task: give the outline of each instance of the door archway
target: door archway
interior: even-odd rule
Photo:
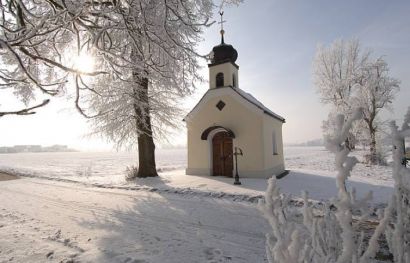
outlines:
[[[224,176],[233,177],[233,145],[232,136],[227,132],[223,131],[215,134],[212,139],[212,147],[213,169],[213,176]]]

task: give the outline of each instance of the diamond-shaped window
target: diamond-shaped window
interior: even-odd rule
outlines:
[[[220,111],[224,108],[226,104],[222,101],[219,101],[216,105],[216,106]]]

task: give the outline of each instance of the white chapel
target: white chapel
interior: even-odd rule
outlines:
[[[221,43],[213,48],[211,55],[211,64],[209,64],[209,89],[194,108],[184,118],[187,128],[188,165],[185,174],[193,175],[232,176],[236,173],[233,153],[242,151],[243,155],[237,157],[238,174],[242,177],[266,178],[275,175],[280,175],[285,172],[283,151],[282,128],[285,119],[269,109],[251,95],[239,88],[239,66],[235,63],[239,55],[232,45],[224,43],[224,32],[222,28],[221,33]]]

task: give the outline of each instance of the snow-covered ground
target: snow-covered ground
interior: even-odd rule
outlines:
[[[308,190],[310,198],[317,200],[326,200],[336,195],[336,190],[335,179],[336,173],[334,169],[334,156],[322,147],[287,147],[285,150],[285,158],[286,168],[292,170],[289,175],[279,181],[281,188],[285,193],[289,193],[295,195],[300,195],[301,189]],[[373,191],[373,199],[374,203],[387,203],[392,193],[394,182],[392,176],[392,168],[389,166],[370,166],[363,163],[363,156],[368,152],[357,150],[350,155],[357,157],[360,162],[355,166],[347,184],[351,188],[355,188],[357,192],[357,197],[362,197],[370,191]]]
[[[265,249],[265,233],[270,230],[255,205],[266,189],[266,179],[241,179],[242,186],[234,186],[232,178],[185,175],[186,150],[158,150],[157,163],[161,173],[159,178],[138,179],[132,182],[125,181],[125,167],[134,164],[137,159],[134,153],[50,153],[0,154],[0,171],[23,175],[22,179],[0,181],[0,262],[170,262],[266,262]],[[285,151],[287,168],[291,173],[279,181],[282,191],[297,197],[303,189],[308,190],[314,200],[326,200],[336,194],[332,156],[321,147],[286,147]],[[373,189],[376,203],[384,203],[392,190],[391,172],[389,167],[368,167],[358,163],[349,184],[357,188],[359,195]],[[364,153],[356,152],[359,157]]]
[[[193,194],[218,197],[223,196],[235,199],[256,201],[266,190],[266,179],[241,179],[243,185],[233,187],[231,178],[216,177],[186,176],[184,170],[186,163],[186,149],[173,149],[171,150],[157,150],[157,165],[160,171],[161,177],[157,178],[138,179],[134,182],[125,182],[125,168],[134,164],[138,161],[135,153],[88,153],[84,152],[62,153],[34,153],[4,154],[0,155],[0,171],[53,179],[61,179],[108,187],[126,188],[130,189],[173,192],[186,195]],[[285,156],[286,168],[291,171],[289,175],[279,181],[282,191],[299,197],[302,190],[308,190],[311,198],[317,200],[327,200],[336,195],[335,174],[333,167],[333,156],[322,147],[285,147]],[[391,168],[387,166],[378,166],[368,167],[362,163],[358,163],[355,168],[349,182],[349,187],[355,187],[359,197],[364,195],[369,191],[373,191],[375,203],[386,203],[392,191],[393,182],[391,175]],[[365,152],[358,151],[354,153],[360,159]]]
[[[265,232],[269,229],[253,204],[197,197],[185,198],[177,195],[113,189],[100,189],[93,187],[86,187],[76,184],[29,178],[0,182],[0,262],[55,262],[142,263],[243,262],[265,262]]]
[[[13,169],[18,172],[28,173],[33,175],[75,180],[84,182],[93,183],[116,184],[124,182],[126,166],[136,165],[138,161],[137,154],[133,152],[62,152],[60,153],[29,153],[7,154],[0,154],[0,170],[8,170]],[[156,156],[157,166],[162,171],[182,169],[186,166],[186,149],[174,149],[170,150],[156,150]]]

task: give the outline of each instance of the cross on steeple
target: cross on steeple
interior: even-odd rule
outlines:
[[[219,13],[221,17],[221,18],[220,22],[217,23],[221,25],[220,35],[221,33],[221,44],[224,44],[224,34],[225,32],[223,28],[223,24],[227,21],[223,20],[223,16],[224,12],[223,11],[219,12]]]

